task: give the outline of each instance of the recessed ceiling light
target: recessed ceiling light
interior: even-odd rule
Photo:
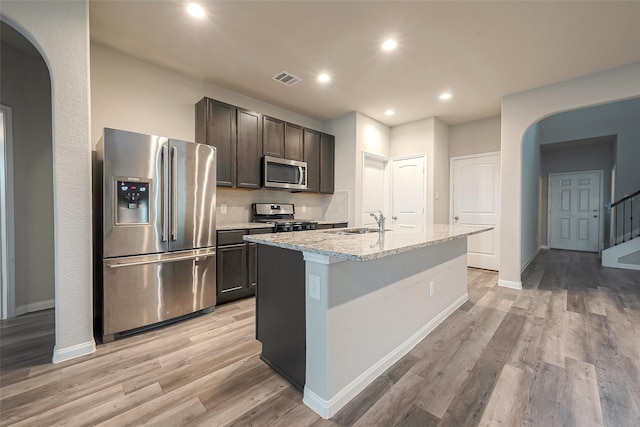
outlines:
[[[323,73],[318,76],[318,81],[321,82],[325,83],[330,81],[331,79],[329,75],[325,73]]]
[[[384,112],[384,113],[386,116],[390,116],[395,115],[395,111],[390,109],[389,109]]]
[[[191,16],[196,18],[201,19],[205,18],[206,15],[204,10],[199,4],[195,3],[189,3],[187,6],[187,11]]]
[[[384,41],[382,45],[383,50],[387,50],[388,51],[393,50],[397,47],[397,43],[395,40],[391,39],[388,39]]]
[[[442,93],[439,97],[440,98],[438,99],[445,100],[452,98],[452,94],[448,92],[444,92],[446,93]]]

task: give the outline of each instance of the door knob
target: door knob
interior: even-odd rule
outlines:
[[[397,216],[392,216],[392,220],[397,220]]]
[[[460,219],[458,218],[460,217],[456,216],[454,218],[456,221]]]

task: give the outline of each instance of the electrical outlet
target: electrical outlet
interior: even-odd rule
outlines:
[[[309,277],[309,289],[308,294],[309,292],[309,298],[319,301],[320,299],[320,277],[312,274],[310,274]]]
[[[305,213],[307,209],[306,205],[302,205],[301,208],[301,212],[304,213]]]
[[[434,282],[430,282],[429,285],[429,296],[430,298],[434,296],[435,290],[435,284]]]
[[[222,214],[226,214],[227,212],[227,205],[225,204],[221,204],[220,206],[220,210]]]

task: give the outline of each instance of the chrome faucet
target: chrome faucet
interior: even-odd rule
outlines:
[[[379,216],[375,216],[377,215],[373,213],[370,214],[376,221],[378,225],[380,233],[384,233],[385,229],[385,218],[382,212],[383,211],[379,211]]]

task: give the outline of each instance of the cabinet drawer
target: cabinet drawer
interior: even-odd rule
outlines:
[[[241,229],[243,230],[221,231],[217,231],[217,245],[219,246],[244,243],[243,236],[247,234],[247,230]]]

